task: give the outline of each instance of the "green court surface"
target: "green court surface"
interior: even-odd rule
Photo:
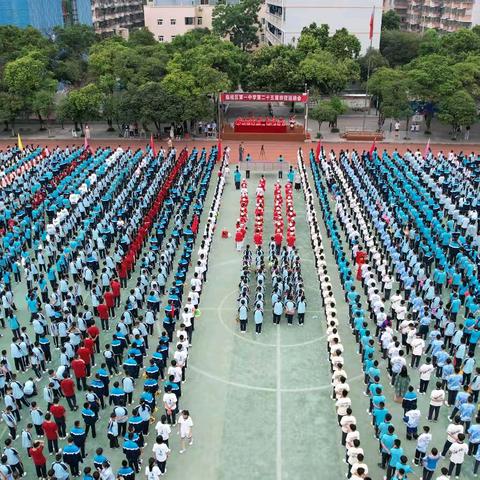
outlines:
[[[239,210],[239,194],[230,178],[225,188],[209,262],[208,276],[200,302],[201,317],[197,318],[187,373],[187,380],[182,389],[180,408],[189,408],[194,424],[194,442],[183,455],[179,454],[179,437],[173,432],[170,443],[172,452],[168,462],[166,478],[179,479],[240,480],[255,479],[270,480],[343,479],[347,470],[330,384],[330,368],[327,357],[325,332],[326,326],[306,223],[303,193],[294,191],[295,206],[297,214],[297,242],[306,289],[307,311],[304,327],[287,325],[284,318],[279,326],[273,326],[269,301],[271,277],[267,274],[266,308],[263,334],[255,336],[253,321],[249,322],[246,334],[242,335],[236,322],[238,284],[240,280],[242,253],[236,252],[233,236]],[[330,274],[334,285],[340,326],[353,411],[356,416],[370,474],[374,480],[383,479],[383,471],[376,466],[379,459],[378,444],[367,414],[368,400],[363,394],[365,388],[355,341],[348,324],[348,310],[323,224],[322,232]],[[97,439],[87,439],[88,456],[83,466],[90,465],[96,447],[103,446],[107,455],[117,469],[123,457],[121,450],[109,451],[106,430],[110,409],[106,407],[97,425]],[[401,406],[393,403],[393,390],[388,383],[383,361],[382,373],[390,410],[393,414],[398,433],[411,461],[416,442],[406,442]],[[274,174],[268,174],[265,207],[264,249],[267,250],[272,228]],[[448,411],[443,407],[439,423],[430,424],[434,438],[431,446],[443,447]],[[25,287],[17,286],[15,293],[21,323],[30,327],[24,298]],[[253,226],[255,192],[260,174],[254,174],[248,183],[250,197],[248,225]],[[142,458],[149,459],[154,438],[152,427]],[[467,458],[461,478],[471,478],[472,460]],[[29,478],[35,478],[32,462],[23,454]],[[424,417],[428,403],[428,396],[418,399]],[[38,403],[44,408],[42,393],[45,379],[39,383]],[[9,349],[10,335],[5,335],[0,341],[2,348]],[[80,414],[68,412],[68,428]],[[24,407],[22,411],[22,428],[30,418]],[[222,229],[227,229],[233,235],[228,239],[221,239]],[[2,424],[0,432],[2,443],[7,436],[7,428]],[[205,205],[209,208],[214,188],[212,184]],[[253,243],[253,230],[249,228],[245,241]],[[418,468],[409,478],[418,479],[421,473]],[[156,419],[164,412],[160,404],[155,415]],[[102,332],[102,345],[111,339]],[[415,372],[411,377],[414,385],[419,385]],[[58,357],[55,350],[52,367],[57,365]],[[14,446],[21,452],[21,443],[18,439]],[[79,392],[77,398],[80,405],[84,396]],[[142,390],[140,380],[137,386],[137,394]],[[21,374],[20,379],[24,381],[29,374]],[[322,218],[317,201],[318,219]],[[150,342],[150,352],[156,340]],[[137,478],[145,478],[143,471]]]

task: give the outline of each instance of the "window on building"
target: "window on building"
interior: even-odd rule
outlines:
[[[174,40],[176,36],[177,35],[172,35],[171,38],[171,40]]]
[[[163,25],[163,19],[159,19],[161,18],[157,19],[157,25]]]
[[[200,4],[203,5],[209,5],[209,0],[200,0]]]
[[[158,37],[158,41],[161,42],[165,41],[164,40],[164,36],[163,35],[159,35]]]
[[[197,17],[197,25],[202,25],[203,23],[203,18],[201,17]]]
[[[194,17],[185,17],[185,25],[194,25]]]
[[[170,19],[170,24],[172,25],[176,25],[176,19],[172,19],[174,18]]]

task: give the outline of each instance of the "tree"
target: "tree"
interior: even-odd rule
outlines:
[[[362,56],[358,58],[358,63],[360,67],[360,75],[362,80],[366,81],[369,73],[371,75],[380,68],[383,67],[388,66],[388,62],[384,56],[377,50],[373,48],[369,48],[366,53]]]
[[[59,49],[61,57],[81,56],[87,53],[89,49],[96,41],[96,36],[93,28],[89,26],[81,24],[74,24],[74,25],[63,27],[54,27],[54,39],[55,43]]]
[[[315,90],[316,93],[325,94],[337,93],[344,89],[348,83],[358,80],[360,71],[358,64],[352,59],[337,60],[331,52],[323,51],[319,51],[310,55],[301,62],[299,67],[299,71],[303,78],[310,88]]]
[[[258,17],[258,13],[261,5],[261,0],[244,0],[235,4],[227,4],[225,0],[221,0],[214,9],[212,16],[212,24],[214,32],[223,37],[228,37],[232,43],[245,51],[259,44],[258,33],[261,28],[261,24]]]
[[[464,90],[458,90],[452,94],[443,98],[439,103],[439,111],[438,116],[439,120],[452,126],[453,139],[456,139],[458,131],[461,126],[471,126],[477,119],[476,103],[470,94]]]
[[[421,39],[418,52],[421,56],[439,53],[441,49],[441,36],[437,31],[433,29],[428,29],[430,30],[425,31]]]
[[[344,114],[347,110],[347,106],[340,98],[336,97],[332,97],[331,99],[319,101],[316,106],[312,109],[310,114],[311,118],[317,121],[319,125],[319,132],[320,132],[322,122],[328,121],[331,127],[332,131],[337,131],[337,122],[338,116]]]
[[[394,31],[386,31],[382,32],[380,43],[380,52],[387,60],[390,66],[394,67],[404,65],[408,63],[418,56],[419,47],[421,40],[421,35],[412,32]]]
[[[399,15],[393,10],[390,10],[382,14],[382,31],[393,30],[398,30],[400,29],[401,19]]]
[[[299,70],[299,66],[302,56],[298,49],[291,46],[279,45],[270,47],[265,46],[251,53],[248,57],[248,62],[245,67],[241,82],[243,89],[247,91],[264,91],[285,92],[298,91],[304,89],[304,80]]]
[[[155,45],[156,41],[154,35],[148,28],[144,27],[142,28],[134,29],[129,35],[128,43],[133,46],[148,46]]]
[[[0,121],[4,122],[5,127],[3,131],[8,131],[10,127],[14,128],[15,120],[19,115],[23,108],[24,103],[20,97],[16,95],[9,92],[0,91]]]
[[[321,126],[323,122],[329,122],[330,125],[334,121],[336,114],[334,108],[329,100],[323,100],[318,102],[316,106],[311,109],[310,113],[310,117],[314,120],[318,122],[319,136],[321,136]]]
[[[448,34],[441,37],[442,52],[457,59],[467,58],[465,57],[470,54],[480,53],[480,37],[469,29],[462,29]]]
[[[383,67],[375,72],[370,78],[368,85],[368,90],[376,99],[380,115],[378,121],[379,129],[383,126],[386,118],[407,119],[407,123],[412,114],[409,97],[410,93],[410,85],[408,77],[399,69],[394,69]]]
[[[426,107],[424,112],[426,121],[426,134],[430,133],[431,121],[433,118],[435,106],[443,98],[451,95],[462,87],[461,81],[454,68],[452,60],[444,55],[434,54],[420,57],[411,62],[406,68],[406,72],[411,84],[413,97],[418,100],[425,103]]]
[[[334,35],[328,39],[326,50],[331,52],[337,59],[348,59],[357,58],[361,49],[361,45],[357,37],[351,34],[344,28],[343,28],[336,31]]]
[[[83,134],[83,126],[85,122],[97,119],[100,115],[100,108],[102,100],[102,93],[95,84],[89,84],[82,88],[70,91],[67,95],[61,102],[59,106],[59,117],[64,120],[68,119],[74,122],[76,131],[78,129],[78,124]]]
[[[304,35],[308,35],[313,37],[317,41],[319,48],[323,49],[326,48],[329,37],[329,24],[321,24],[319,27],[315,22],[302,29],[300,39]]]
[[[55,100],[56,82],[52,80],[45,83],[45,85],[33,95],[31,106],[32,111],[36,114],[39,120],[40,124],[40,130],[45,130],[44,121],[45,119],[49,119],[51,115],[54,111],[55,105]]]

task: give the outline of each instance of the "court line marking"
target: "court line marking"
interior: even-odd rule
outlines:
[[[276,476],[277,480],[282,480],[282,402],[281,379],[281,348],[280,350],[281,334],[279,325],[276,326],[277,331],[276,366],[276,421],[277,425],[276,432]]]
[[[227,380],[217,375],[205,371],[189,363],[189,369],[205,377],[220,383],[234,387],[248,390],[269,392],[273,393],[278,391],[276,387],[265,387],[253,385]],[[329,384],[324,384],[318,386],[294,388],[280,388],[280,393],[303,393],[316,392],[331,389],[333,385]],[[363,378],[363,373],[348,379],[349,383],[356,381]]]
[[[242,340],[259,346],[266,347],[270,348],[277,347],[277,343],[268,343],[255,340],[245,336],[245,334],[240,334],[228,326],[224,319],[222,312],[225,310],[231,310],[226,308],[225,307],[225,303],[232,295],[236,293],[236,289],[231,292],[226,294],[221,301],[218,306],[216,310],[218,314],[220,321],[227,331]],[[290,344],[284,344],[280,345],[280,348],[286,348],[299,347],[308,345],[319,342],[327,337],[327,334],[302,342]],[[311,313],[315,313],[317,311],[310,311]],[[206,309],[200,309],[202,311]]]

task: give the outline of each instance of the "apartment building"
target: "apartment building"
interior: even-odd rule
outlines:
[[[133,29],[142,27],[145,25],[144,21],[143,0],[92,0],[92,17],[93,23],[96,33],[104,37],[110,36],[115,34],[127,36],[129,31]]]
[[[264,23],[265,39],[269,44],[296,44],[303,28],[314,22],[318,24],[329,24],[331,34],[338,29],[345,28],[360,40],[362,54],[366,51],[370,45],[369,32],[370,18],[375,7],[372,44],[374,48],[379,48],[381,29],[382,0],[337,0],[333,2],[329,0],[266,0]]]
[[[393,9],[400,15],[402,22],[402,28],[409,31],[421,32],[427,29],[435,29],[441,32],[452,32],[464,28],[470,28],[476,25],[480,24],[480,0],[385,0],[384,5],[385,10]]]

